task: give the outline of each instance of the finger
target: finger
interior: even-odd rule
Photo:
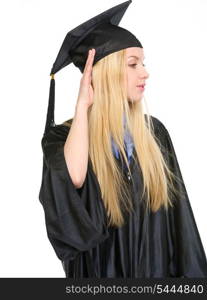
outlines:
[[[93,65],[95,53],[96,52],[92,50],[92,52],[91,52],[89,60],[86,67],[86,73],[88,76],[91,75]]]
[[[87,68],[90,61],[91,55],[92,57],[92,53],[91,48],[88,53],[88,55],[84,69],[84,71],[83,74]]]
[[[83,75],[85,71],[89,60],[90,53],[91,51],[89,49],[88,54],[88,55],[84,68],[83,73]]]
[[[90,52],[90,56],[88,58],[87,63],[84,70],[84,78],[87,80],[89,80],[89,78],[91,75],[92,68],[95,54],[95,50],[94,50]]]

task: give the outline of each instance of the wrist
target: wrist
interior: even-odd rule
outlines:
[[[87,112],[88,110],[88,106],[86,104],[82,103],[77,103],[76,106],[75,111],[76,113],[81,112]]]

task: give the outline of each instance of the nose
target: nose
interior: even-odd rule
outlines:
[[[142,71],[140,71],[139,76],[140,77],[146,79],[150,78],[149,77],[149,74],[146,70],[144,66],[142,69]]]

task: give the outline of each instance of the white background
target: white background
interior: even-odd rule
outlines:
[[[50,71],[66,33],[83,22],[104,11],[125,1],[111,0],[100,1],[90,0],[78,0],[74,1],[64,0],[48,1],[32,0],[2,1],[0,6],[1,53],[0,57],[1,101],[1,148],[0,163],[1,167],[0,226],[1,237],[0,256],[0,277],[65,277],[61,262],[57,257],[47,237],[43,209],[38,198],[42,172],[42,157],[41,140],[45,124],[49,93]],[[207,237],[206,233],[207,223],[206,213],[207,205],[206,187],[207,151],[206,135],[207,125],[206,113],[207,91],[206,87],[207,69],[207,44],[206,40],[207,18],[207,0],[149,0],[139,1],[133,0],[119,25],[131,31],[141,42],[144,48],[146,68],[150,75],[146,87],[145,94],[150,114],[161,120],[168,130],[172,139],[204,248],[207,253]],[[55,119],[57,125],[73,116],[81,75],[79,70],[72,64],[56,74],[56,96]]]

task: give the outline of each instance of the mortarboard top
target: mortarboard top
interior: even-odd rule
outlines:
[[[132,1],[130,0],[124,2],[105,11],[83,23],[67,33],[50,73],[51,77],[49,99],[46,124],[45,127],[45,134],[51,126],[55,126],[54,118],[55,96],[55,83],[54,74],[69,64],[73,62],[74,65],[79,68],[82,73],[87,59],[89,49],[95,48],[96,52],[94,58],[93,65],[99,60],[105,56],[125,48],[132,47],[139,47],[143,48],[139,40],[129,31],[119,26],[117,26],[121,20],[127,8]]]

